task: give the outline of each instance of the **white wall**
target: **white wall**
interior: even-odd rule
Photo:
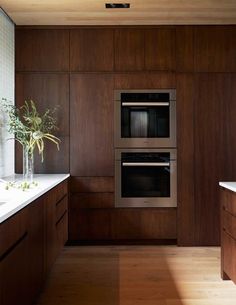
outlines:
[[[0,8],[0,102],[2,98],[6,98],[14,102],[14,78],[15,80],[14,72],[15,68],[14,57],[14,25]],[[4,114],[0,111],[0,177],[10,175],[14,173],[14,140],[6,140],[11,136],[7,133],[6,122],[6,118]]]

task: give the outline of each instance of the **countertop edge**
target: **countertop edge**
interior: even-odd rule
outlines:
[[[8,212],[1,216],[0,214],[0,224],[7,220],[18,212],[43,195],[59,184],[66,180],[70,177],[70,174],[58,174],[61,175],[65,175],[47,186],[41,190],[36,194],[33,195],[29,198],[12,209]],[[45,175],[46,177],[46,174]]]
[[[236,193],[236,182],[219,182],[219,184],[220,186],[225,188],[231,191]]]

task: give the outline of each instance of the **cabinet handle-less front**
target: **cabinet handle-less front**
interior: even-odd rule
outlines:
[[[122,166],[141,166],[139,167],[144,166],[155,166],[159,167],[164,166],[170,166],[170,163],[168,162],[124,162],[123,161]]]
[[[122,102],[122,106],[154,106],[158,107],[159,106],[168,106],[171,104],[168,102]]]

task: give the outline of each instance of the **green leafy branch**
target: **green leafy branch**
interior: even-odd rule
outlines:
[[[59,150],[60,139],[54,135],[53,136],[53,131],[58,129],[56,124],[57,122],[55,116],[56,108],[52,110],[48,109],[41,115],[38,112],[35,104],[32,100],[26,101],[22,107],[16,108],[11,102],[6,99],[2,99],[2,103],[3,109],[9,117],[8,128],[8,132],[14,135],[16,140],[23,146],[28,150],[29,154],[33,154],[35,147],[37,147],[40,156],[43,163],[44,157],[45,140],[48,140],[52,142],[56,145],[58,150]]]

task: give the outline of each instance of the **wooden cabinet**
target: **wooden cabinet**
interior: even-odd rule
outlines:
[[[175,71],[176,67],[175,56],[175,29],[167,28],[158,28],[156,29],[145,30],[145,70],[162,71]]]
[[[176,88],[177,96],[177,123],[178,127],[177,130],[178,166],[177,176],[178,202],[178,245],[185,246],[194,245],[195,241],[194,230],[195,232],[195,208],[194,177],[194,75],[181,73],[177,75],[177,84]]]
[[[68,238],[68,203],[67,186],[67,182],[64,182],[54,188],[53,192],[48,193],[45,197],[45,244],[45,256],[44,271],[46,275],[49,272],[61,249],[64,245]]]
[[[28,251],[29,240],[28,221],[28,210],[25,209],[5,222],[0,225],[0,298],[0,305],[9,305],[18,304],[20,299],[22,304],[29,305],[31,300],[30,299],[31,289],[29,289],[29,259],[30,257]]]
[[[174,71],[176,66],[175,59],[175,28],[164,28],[142,29],[129,29],[115,29],[115,70],[118,71],[166,71]]]
[[[43,164],[41,161],[41,157],[37,154],[35,154],[35,173],[54,173],[69,172],[69,75],[62,73],[63,74],[26,73],[16,73],[16,103],[17,107],[22,106],[25,100],[34,100],[37,106],[39,112],[45,112],[48,108],[52,109],[57,106],[56,116],[58,129],[55,133],[61,140],[60,146],[60,150],[58,151],[54,143],[47,141],[45,148],[45,156]],[[16,145],[16,172],[19,173],[22,171],[22,155],[21,151],[22,149],[21,145]]]
[[[70,71],[113,71],[114,55],[113,41],[114,31],[111,29],[101,28],[103,29],[74,29],[70,31]]]
[[[222,187],[220,191],[221,195],[221,274],[223,279],[231,279],[236,285],[236,193],[223,188]]]
[[[70,89],[70,171],[73,176],[88,176],[92,177],[101,176],[114,176],[113,137],[113,109],[114,105],[113,86],[113,76],[106,74],[96,74],[92,75],[80,74],[75,74],[71,76]]]
[[[175,240],[177,237],[177,225],[176,208],[166,209],[151,208],[147,209],[137,208],[133,209],[129,208],[124,209],[104,208],[91,208],[79,205],[80,196],[72,195],[72,199],[70,202],[70,212],[69,237],[71,241],[92,241],[101,240],[105,241],[134,240],[153,240],[162,239],[166,240],[170,239]]]
[[[194,27],[189,25],[185,25],[187,26],[180,26],[176,27],[176,47],[175,51],[176,55],[176,71],[179,72],[194,72]]]
[[[16,29],[16,71],[69,71],[69,30],[59,29]]]
[[[194,37],[195,45],[194,43],[195,57],[195,72],[236,72],[236,58],[235,54],[236,44],[236,26],[199,26],[194,28]]]
[[[54,188],[2,223],[0,225],[0,305],[9,305],[18,304],[20,299],[20,304],[31,305],[34,301],[41,288],[45,278],[52,265],[68,238],[67,195],[68,191],[67,186],[67,180]],[[47,213],[53,206],[52,213]],[[50,232],[49,227],[54,232]]]
[[[140,71],[144,70],[144,29],[116,29],[115,32],[115,71]]]
[[[117,73],[114,77],[114,85],[115,89],[158,89],[165,89],[176,88],[176,78],[174,73],[162,72],[150,72],[148,73]]]
[[[219,245],[220,239],[220,220],[219,191],[218,182],[224,180],[227,175],[228,168],[227,164],[228,160],[225,151],[226,145],[225,140],[227,127],[225,126],[226,122],[224,113],[225,107],[230,101],[230,76],[225,74],[200,74],[195,77],[195,88],[194,127],[195,149],[194,166],[195,178],[194,182],[195,194],[195,220],[196,243],[202,245]]]
[[[44,205],[45,203],[43,198],[41,197],[31,204],[30,204],[28,208],[29,212],[28,226],[29,238],[28,252],[29,258],[28,267],[29,265],[29,285],[30,289],[28,291],[30,297],[31,303],[39,292],[39,287],[41,287],[43,283],[44,276],[43,272],[44,258],[44,223],[43,219],[44,215]]]

